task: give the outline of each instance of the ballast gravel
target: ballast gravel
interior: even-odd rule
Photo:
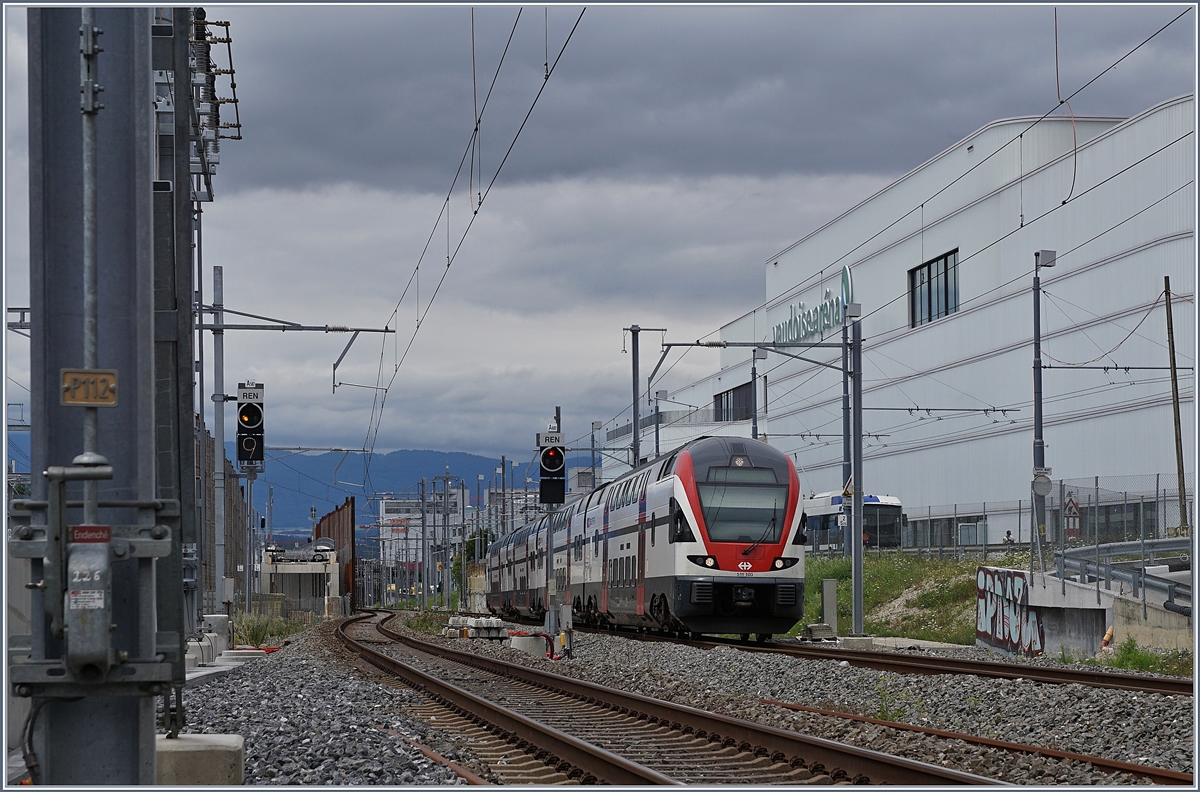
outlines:
[[[999,750],[882,726],[790,710],[758,701],[764,698],[939,729],[1186,772],[1194,772],[1194,699],[1145,693],[957,675],[905,675],[854,667],[842,662],[745,652],[731,646],[702,649],[666,642],[636,641],[613,635],[576,633],[574,658],[553,662],[489,641],[416,636],[515,663],[547,670],[606,686],[875,749],[1015,783],[1084,785],[1150,783],[1123,773],[1108,774],[1083,763]]]
[[[1014,783],[1040,785],[1148,784],[1125,774],[1106,774],[1088,764],[998,750],[886,727],[796,711],[759,702],[764,698],[1194,773],[1193,698],[952,675],[902,675],[854,667],[838,662],[745,652],[732,647],[701,649],[672,643],[637,641],[614,635],[576,633],[574,659],[551,662],[488,640],[449,639],[412,633],[416,637],[615,688],[900,755]],[[432,728],[410,714],[420,698],[414,691],[380,685],[348,664],[349,657],[333,636],[334,622],[313,626],[280,651],[248,663],[202,686],[184,688],[188,733],[241,733],[246,743],[245,784],[366,785],[399,786],[466,783],[447,768],[423,756],[409,738],[478,771],[479,762],[461,747],[461,738]]]
[[[385,687],[366,678],[347,664],[348,655],[337,654],[330,622],[312,627],[278,652],[249,662],[205,684],[184,688],[185,733],[241,734],[245,741],[245,784],[387,785],[466,784],[452,770],[428,758],[404,738],[412,738],[451,760],[463,759],[452,749],[453,740],[405,713],[419,697],[408,689]]]

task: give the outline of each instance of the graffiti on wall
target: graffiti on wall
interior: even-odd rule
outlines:
[[[1028,580],[1024,572],[1014,570],[979,567],[977,573],[977,618],[976,639],[988,645],[1012,653],[1021,653],[1031,657],[1042,653],[1044,644],[1043,628],[1037,611],[1029,606]]]

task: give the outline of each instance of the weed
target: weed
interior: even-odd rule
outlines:
[[[876,687],[877,707],[873,716],[877,719],[896,722],[901,720],[905,715],[905,708],[898,700],[897,695],[886,688],[882,683],[878,683]],[[894,707],[893,704],[900,704]]]
[[[1109,667],[1121,669],[1186,677],[1193,677],[1193,654],[1186,650],[1162,650],[1140,647],[1132,635],[1116,647],[1104,650],[1093,658],[1088,658],[1077,661],[1088,665]]]
[[[257,647],[277,645],[288,636],[304,630],[305,625],[297,621],[276,616],[240,612],[234,620],[234,640],[236,645],[247,645]]]
[[[448,615],[431,611],[425,611],[404,619],[405,626],[416,632],[431,634],[440,633],[448,622]]]

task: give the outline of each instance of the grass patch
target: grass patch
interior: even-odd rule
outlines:
[[[864,559],[864,629],[871,634],[973,645],[975,640],[975,583],[978,560],[963,560],[925,558],[899,553],[866,553]],[[852,563],[850,558],[809,556],[805,560],[806,589],[805,616],[796,633],[806,624],[820,622],[820,579],[831,578],[838,580],[838,618],[839,632],[846,635],[852,622]],[[884,609],[906,592],[919,587],[920,592],[906,608]]]
[[[404,625],[415,632],[430,634],[437,634],[441,632],[448,622],[448,614],[431,611],[426,611],[404,618]]]
[[[303,623],[273,615],[258,614],[239,612],[234,620],[234,640],[236,645],[247,645],[255,647],[270,646],[277,646],[288,636],[302,631],[307,627]]]
[[[1095,657],[1084,660],[1085,663],[1127,670],[1189,677],[1193,676],[1193,654],[1185,650],[1156,651],[1139,646],[1133,636],[1129,636],[1117,647],[1115,652],[1103,652]]]

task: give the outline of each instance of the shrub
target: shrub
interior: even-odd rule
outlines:
[[[257,647],[277,645],[286,637],[304,630],[305,625],[297,621],[277,616],[239,612],[234,620],[234,640],[236,645],[247,645]]]

